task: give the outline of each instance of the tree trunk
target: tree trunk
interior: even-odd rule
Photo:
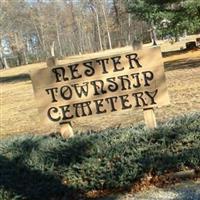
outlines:
[[[51,46],[50,53],[51,51],[51,56],[54,57],[55,57],[55,43],[54,40]]]
[[[112,45],[111,40],[110,33],[108,25],[108,22],[106,14],[104,5],[105,1],[102,2],[102,4],[100,0],[99,1],[99,2],[102,6],[102,9],[105,21],[106,29],[108,37],[109,47],[111,49],[112,49]]]
[[[4,56],[3,60],[5,68],[5,69],[9,69],[10,68],[7,62],[6,56],[5,58]]]
[[[153,46],[156,46],[157,44],[156,39],[157,41],[156,30],[156,29],[152,20],[151,25],[151,33]]]
[[[121,47],[122,43],[121,42],[121,38],[122,34],[120,33],[122,33],[121,29],[122,31],[122,27],[121,23],[122,24],[120,20],[120,9],[118,3],[120,2],[117,0],[113,0],[113,6],[115,14],[115,19],[116,25],[115,29],[117,29],[117,34],[115,40],[117,40],[117,46],[120,47]]]
[[[92,4],[91,7],[93,11],[94,14],[95,12],[96,17],[97,29],[99,41],[100,49],[102,52],[103,48],[101,36],[100,29],[99,16],[96,9]]]
[[[56,31],[57,39],[59,47],[60,55],[62,58],[63,54],[62,47],[60,39],[59,30],[59,28],[57,20],[57,15],[55,16],[56,20]]]
[[[44,39],[44,32],[42,24],[40,24],[41,31],[41,35],[42,41],[43,50],[46,51],[46,47]]]
[[[81,40],[79,35],[78,32],[79,28],[77,23],[76,18],[74,11],[74,9],[73,0],[70,0],[70,5],[72,18],[72,22],[73,26],[72,25],[73,29],[73,36],[75,43],[74,42],[75,50],[78,54],[80,52],[79,48],[80,40]]]
[[[23,52],[25,64],[27,65],[28,63],[27,55],[26,54],[26,50],[23,51]]]
[[[128,17],[128,42],[129,46],[131,42],[131,30],[130,32],[131,26],[131,15],[129,12]]]
[[[38,29],[33,19],[32,21],[37,34],[37,38],[39,42],[39,43],[41,46],[43,50],[42,40],[40,36],[39,30]]]

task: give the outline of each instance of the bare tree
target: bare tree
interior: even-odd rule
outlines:
[[[105,9],[105,1],[103,0],[99,0],[99,2],[101,5],[104,17],[105,21],[106,29],[108,37],[109,44],[109,48],[112,49],[112,44],[110,34],[109,28],[108,21]]]
[[[9,54],[15,58],[19,65],[44,60],[50,55],[52,55],[52,46],[54,49],[54,55],[61,57],[81,53],[92,52],[109,48],[113,48],[126,45],[132,43],[133,38],[141,34],[143,34],[148,30],[144,23],[144,22],[134,20],[131,15],[126,12],[125,1],[123,0],[111,0],[107,1],[103,0],[62,0],[46,1],[42,0],[32,1],[28,1],[24,0],[20,1],[15,1],[5,0],[0,2],[0,48],[2,44],[6,43]],[[1,62],[4,63],[6,58],[4,48],[1,51]]]
[[[90,1],[90,5],[91,9],[92,10],[96,17],[97,30],[98,34],[100,49],[101,50],[103,50],[103,48],[101,36],[100,26],[99,15],[97,10],[95,6],[92,2],[93,1]]]

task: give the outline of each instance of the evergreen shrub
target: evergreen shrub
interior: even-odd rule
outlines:
[[[112,128],[96,133],[85,133],[66,140],[58,136],[38,136],[38,135],[14,137],[5,139],[0,142],[0,200],[28,199],[32,200],[65,199],[71,199],[75,198],[80,199],[80,195],[91,190],[122,188],[127,188],[137,180],[143,177],[150,172],[156,174],[162,174],[166,171],[179,171],[187,167],[194,169],[200,167],[200,113],[192,113],[192,114],[181,116],[159,125],[158,129],[152,130],[148,130],[141,124],[134,127],[122,128]]]

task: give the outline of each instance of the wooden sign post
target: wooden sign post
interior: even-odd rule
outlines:
[[[61,125],[61,131],[63,135],[73,135],[73,131],[70,122],[76,118],[89,117],[96,115],[104,115],[120,111],[124,111],[138,109],[143,109],[145,122],[149,128],[154,128],[157,126],[153,108],[163,106],[169,104],[169,100],[165,78],[164,69],[160,49],[155,47],[136,51],[135,50],[121,54],[109,55],[105,57],[100,57],[62,65],[57,65],[56,61],[53,57],[47,61],[48,68],[37,70],[31,74],[35,96],[38,103],[39,112],[42,120],[47,123],[56,123]]]
[[[145,108],[147,109],[143,109],[145,123],[146,125],[149,129],[153,129],[157,127],[156,117],[155,116],[154,109],[152,108]]]

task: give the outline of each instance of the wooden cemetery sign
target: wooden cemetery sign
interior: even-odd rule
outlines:
[[[164,106],[169,104],[169,100],[165,78],[164,69],[162,61],[161,53],[159,48],[146,48],[148,49],[113,55],[109,55],[105,57],[101,57],[63,65],[55,66],[51,68],[43,68],[32,73],[32,79],[35,96],[38,103],[39,112],[42,120],[46,122],[65,124],[77,118],[98,115],[105,115],[109,113],[114,113],[123,110],[137,109],[139,108],[144,110],[146,123],[150,127],[155,127],[156,123],[154,117],[152,108]]]

